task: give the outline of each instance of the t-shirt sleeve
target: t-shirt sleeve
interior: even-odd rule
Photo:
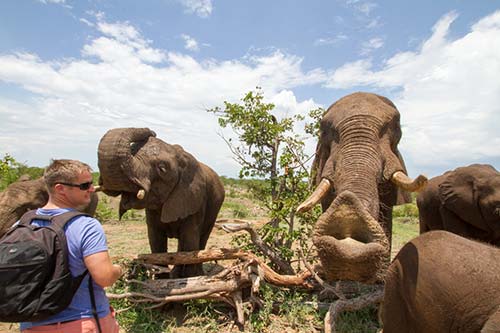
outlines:
[[[98,252],[107,251],[108,249],[106,238],[104,231],[101,224],[96,219],[92,218],[88,218],[81,231],[81,246],[83,258]]]

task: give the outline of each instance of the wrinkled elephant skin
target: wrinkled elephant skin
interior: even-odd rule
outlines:
[[[385,291],[382,309],[383,333],[411,332],[416,333],[465,332],[480,332],[487,333],[500,332],[500,254],[500,249],[483,243],[470,240],[445,231],[430,231],[412,240],[402,248],[388,269],[385,281]]]

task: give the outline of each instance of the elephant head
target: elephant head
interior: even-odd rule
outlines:
[[[100,171],[99,185],[106,194],[114,196],[121,195],[120,206],[120,218],[129,208],[146,209],[146,217],[150,247],[153,253],[163,252],[167,251],[167,237],[179,238],[178,247],[180,251],[190,251],[204,249],[224,198],[224,188],[217,174],[207,166],[199,162],[179,145],[171,145],[157,138],[155,133],[147,128],[116,128],[108,131],[101,139],[98,150],[98,164]],[[201,265],[178,269],[180,277],[202,274]]]
[[[170,145],[157,138],[154,132],[146,128],[119,128],[110,130],[104,135],[100,142],[98,152],[98,165],[100,172],[100,178],[99,182],[106,194],[114,196],[121,194],[120,211],[120,217],[129,209],[133,208],[138,209],[146,208],[157,209],[161,208],[162,213],[161,220],[166,223],[191,215],[200,210],[202,205],[206,201],[205,181],[200,170],[201,166],[195,158],[177,145]]]
[[[401,136],[400,115],[393,103],[385,97],[367,93],[354,93],[341,99],[328,108],[320,123],[320,136],[313,165],[313,171],[316,175],[317,190],[297,210],[304,211],[321,201],[324,212],[316,224],[313,241],[317,248],[325,275],[330,279],[345,279],[366,282],[380,281],[389,262],[392,231],[392,206],[410,201],[410,195],[405,191],[415,191],[425,184],[427,178],[420,176],[414,181],[407,177],[404,162],[397,148]]]
[[[500,245],[500,173],[490,165],[482,164],[474,164],[466,167],[461,167],[437,177],[432,178],[429,182],[429,189],[420,194],[417,201],[419,206],[422,231],[437,229],[444,229],[461,235]]]
[[[490,165],[474,164],[466,167],[460,167],[449,173],[439,187],[442,204],[464,220],[474,226],[481,229],[487,228],[491,230],[500,229],[500,173]]]
[[[49,196],[44,182],[43,177],[35,180],[21,180],[11,184],[4,191],[0,193],[0,236],[2,236],[8,228],[14,224],[23,214],[29,210],[38,208],[43,206],[47,203]],[[98,199],[96,194],[92,192],[91,201],[84,211],[93,216],[96,210]]]

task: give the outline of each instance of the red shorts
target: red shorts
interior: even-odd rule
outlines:
[[[36,332],[53,333],[98,333],[98,329],[94,318],[85,318],[83,319],[61,323],[57,323],[46,325],[33,327],[22,331],[21,333],[32,333]],[[112,309],[110,314],[104,317],[99,319],[100,325],[103,333],[119,333],[119,326],[115,318],[115,313],[113,309]]]

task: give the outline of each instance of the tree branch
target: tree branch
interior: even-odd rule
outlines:
[[[266,256],[275,264],[286,274],[295,274],[295,273],[291,266],[280,258],[278,254],[269,246],[268,246],[251,226],[248,222],[240,220],[236,220],[242,222],[237,224],[229,223],[221,224],[222,229],[228,232],[237,232],[243,230],[247,231],[250,235],[252,241],[259,249],[262,253]],[[223,222],[228,220],[218,220],[217,223]]]

